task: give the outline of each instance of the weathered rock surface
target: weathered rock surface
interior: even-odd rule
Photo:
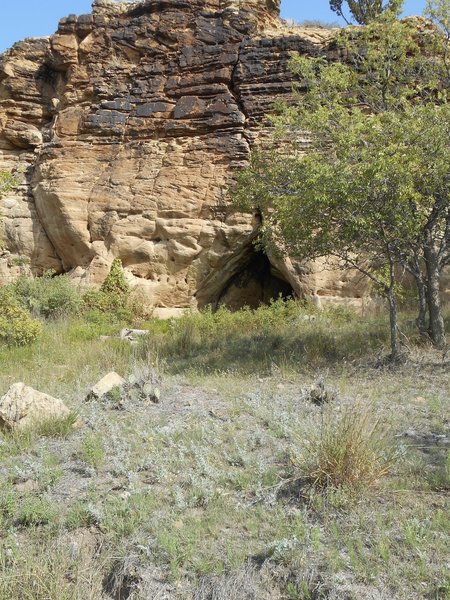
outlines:
[[[0,56],[0,169],[13,169],[23,174],[23,185],[1,201],[7,249],[12,255],[29,257],[32,272],[52,269],[69,272],[83,285],[102,283],[114,258],[120,256],[130,282],[140,286],[152,306],[163,309],[195,307],[224,302],[236,307],[245,303],[257,304],[275,292],[352,300],[364,292],[353,275],[323,271],[319,265],[300,265],[288,260],[269,260],[253,275],[251,264],[261,262],[252,245],[259,219],[232,211],[227,193],[236,169],[244,164],[259,134],[258,127],[276,97],[289,97],[292,81],[286,64],[294,52],[312,55],[327,47],[332,32],[322,30],[288,29],[278,19],[278,0],[147,0],[136,3],[117,3],[110,0],[95,0],[92,14],[62,18],[55,36],[22,41]],[[14,274],[0,256],[0,275],[3,281]]]
[[[124,385],[125,381],[120,375],[113,371],[107,374],[100,380],[94,385],[88,396],[88,399],[100,399],[106,396],[115,388],[120,388]]]
[[[0,400],[0,429],[7,429],[11,430],[27,428],[34,423],[39,423],[53,420],[66,418],[70,415],[70,411],[64,403],[60,400],[27,386],[23,383],[14,383]]]
[[[146,330],[136,329],[125,328],[120,331],[120,339],[133,343],[137,343],[139,339],[143,336],[147,336],[150,332]]]

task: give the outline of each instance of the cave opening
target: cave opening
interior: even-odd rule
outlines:
[[[290,284],[278,269],[272,265],[268,257],[263,252],[254,250],[248,259],[226,283],[217,299],[216,308],[224,306],[233,311],[239,310],[245,306],[255,309],[263,305],[268,305],[271,301],[279,298],[286,299],[293,298],[295,294]]]

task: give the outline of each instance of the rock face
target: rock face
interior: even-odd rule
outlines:
[[[153,306],[162,308],[185,307],[224,303],[237,307],[250,301],[252,305],[279,293],[353,299],[363,292],[354,275],[324,271],[317,265],[300,265],[288,260],[270,260],[256,255],[253,244],[259,217],[239,214],[231,209],[228,193],[236,168],[244,165],[257,138],[259,125],[275,99],[292,93],[287,62],[295,51],[312,55],[327,47],[330,31],[289,29],[278,20],[279,0],[147,0],[135,3],[95,0],[92,14],[62,18],[55,36],[22,41],[0,56],[0,169],[16,169],[24,180],[19,189],[1,200],[7,256],[0,257],[0,278],[14,274],[12,257],[27,257],[34,274],[47,269],[70,273],[84,285],[99,285],[106,276],[113,259],[120,256],[130,282],[140,286]]]

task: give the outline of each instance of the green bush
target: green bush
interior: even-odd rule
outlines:
[[[92,311],[98,311],[105,313],[113,314],[119,320],[130,320],[132,316],[129,305],[130,295],[130,287],[126,280],[120,259],[116,258],[113,262],[109,273],[101,287],[100,290],[88,290],[83,297],[83,301],[86,308]]]
[[[33,315],[46,318],[57,318],[75,314],[79,312],[82,306],[82,297],[67,275],[63,275],[55,276],[54,271],[48,271],[41,277],[32,278],[24,276],[20,277],[11,287],[12,292],[21,307],[31,312]]]
[[[124,298],[128,298],[130,292],[130,288],[125,278],[121,260],[117,258],[113,260],[110,271],[107,277],[101,287],[101,291],[107,294],[120,296]]]
[[[0,341],[9,345],[13,345],[20,346],[32,343],[36,340],[41,332],[42,326],[40,322],[32,317],[26,310],[18,306],[13,296],[7,290],[0,294]]]
[[[11,191],[16,187],[18,182],[15,176],[9,172],[5,171],[0,171],[0,198],[5,194]]]

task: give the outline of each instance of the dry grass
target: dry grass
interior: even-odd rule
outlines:
[[[323,490],[341,488],[354,493],[365,491],[377,484],[392,471],[397,459],[397,454],[392,445],[392,433],[386,423],[382,421],[373,405],[358,402],[341,406],[327,407],[321,414],[319,427],[312,430],[312,434],[297,441],[301,452],[300,457],[294,457],[293,461],[301,476],[309,479],[315,488]]]

